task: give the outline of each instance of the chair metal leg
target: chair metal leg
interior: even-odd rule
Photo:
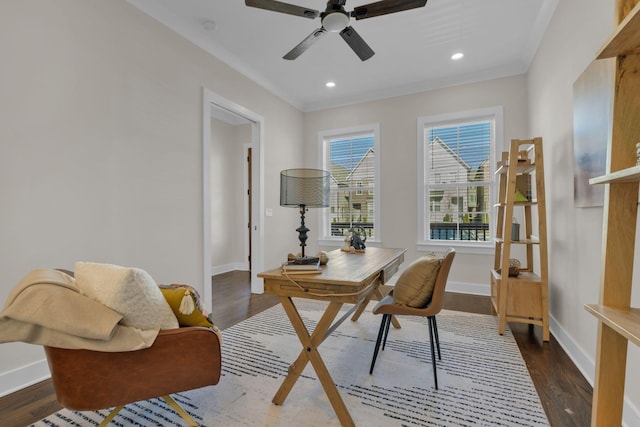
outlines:
[[[429,329],[429,333],[431,350],[432,362],[434,376],[435,384],[435,389],[438,390],[438,385],[436,367],[435,351],[434,338],[433,330],[432,323],[433,325],[432,317],[428,317]]]
[[[383,352],[386,346],[386,345],[388,334],[390,327],[391,321],[393,316],[391,315],[383,315],[386,316],[385,331],[383,340],[382,345]]]
[[[431,317],[432,321],[431,326],[433,329],[437,349],[438,353],[438,359],[441,360],[441,352],[439,339],[439,335],[437,325],[436,315]]]
[[[380,347],[380,346],[385,329],[385,325],[387,324],[387,317],[390,317],[390,315],[384,314],[383,315],[377,338],[373,356],[370,369],[370,374],[372,374],[374,369],[375,364]]]

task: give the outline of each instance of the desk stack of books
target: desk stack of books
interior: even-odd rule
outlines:
[[[298,274],[320,274],[322,271],[320,267],[320,261],[312,264],[303,264],[297,263],[293,261],[289,261],[282,264],[282,272],[287,275]]]

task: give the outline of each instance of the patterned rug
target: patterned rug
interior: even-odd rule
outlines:
[[[374,374],[369,376],[369,368],[381,316],[374,316],[368,309],[357,322],[347,320],[318,348],[357,426],[549,426],[548,422],[526,367],[509,329],[501,337],[497,332],[497,319],[491,316],[445,311],[437,316],[443,360],[437,362],[439,390],[434,389],[426,318],[400,317],[402,328],[390,330],[386,349],[379,354]],[[282,308],[276,306],[223,331],[223,375],[218,385],[178,394],[173,396],[201,426],[340,426],[339,422],[310,364],[306,368],[282,406],[272,405],[271,400],[286,375],[289,364],[298,356],[301,346]],[[155,399],[126,406],[112,421],[113,426],[181,426],[186,424],[163,400]],[[97,426],[109,411],[85,412],[79,413],[63,410],[35,424],[39,426]],[[320,318],[325,305],[317,302],[296,300],[301,315],[310,331]]]

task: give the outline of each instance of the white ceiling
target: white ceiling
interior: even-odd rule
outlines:
[[[363,63],[337,33],[328,33],[293,62],[281,57],[321,25],[319,17],[315,20],[244,6],[244,0],[128,0],[132,4],[303,111],[309,111],[518,74],[526,72],[559,0],[431,0],[422,8],[357,21],[352,18],[350,24],[377,54]],[[321,11],[326,8],[326,0],[286,0],[290,3]],[[347,0],[345,9],[350,12],[354,7],[373,2],[373,0]],[[464,52],[463,60],[453,62],[450,58],[454,52]],[[331,79],[337,86],[329,90],[324,84]]]

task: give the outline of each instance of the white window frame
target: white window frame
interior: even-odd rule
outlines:
[[[374,237],[367,239],[367,244],[371,243],[378,244],[382,242],[381,234],[380,213],[381,200],[380,193],[380,127],[379,123],[374,123],[363,125],[338,129],[322,131],[318,132],[318,166],[320,169],[329,170],[328,159],[328,153],[326,141],[344,138],[348,138],[364,134],[372,134],[374,139],[375,167],[375,185],[367,188],[367,191],[374,193]],[[318,243],[322,246],[331,246],[340,247],[344,245],[344,237],[338,236],[331,236],[330,215],[331,209],[319,209],[318,217],[319,231],[319,236]],[[362,191],[366,188],[362,186]]]
[[[495,133],[489,161],[491,178],[489,206],[493,207],[497,200],[497,179],[495,175],[496,157],[503,149],[504,144],[503,129],[503,106],[491,107],[446,114],[420,117],[417,120],[417,151],[418,175],[417,179],[418,221],[417,228],[418,232],[417,251],[441,251],[447,247],[452,247],[461,253],[494,254],[495,244],[490,241],[433,240],[426,238],[426,229],[430,213],[425,207],[424,192],[426,184],[425,179],[425,166],[424,133],[425,127],[452,126],[466,122],[490,120],[494,121]],[[496,212],[492,210],[489,214],[489,229],[490,237],[495,237]]]

